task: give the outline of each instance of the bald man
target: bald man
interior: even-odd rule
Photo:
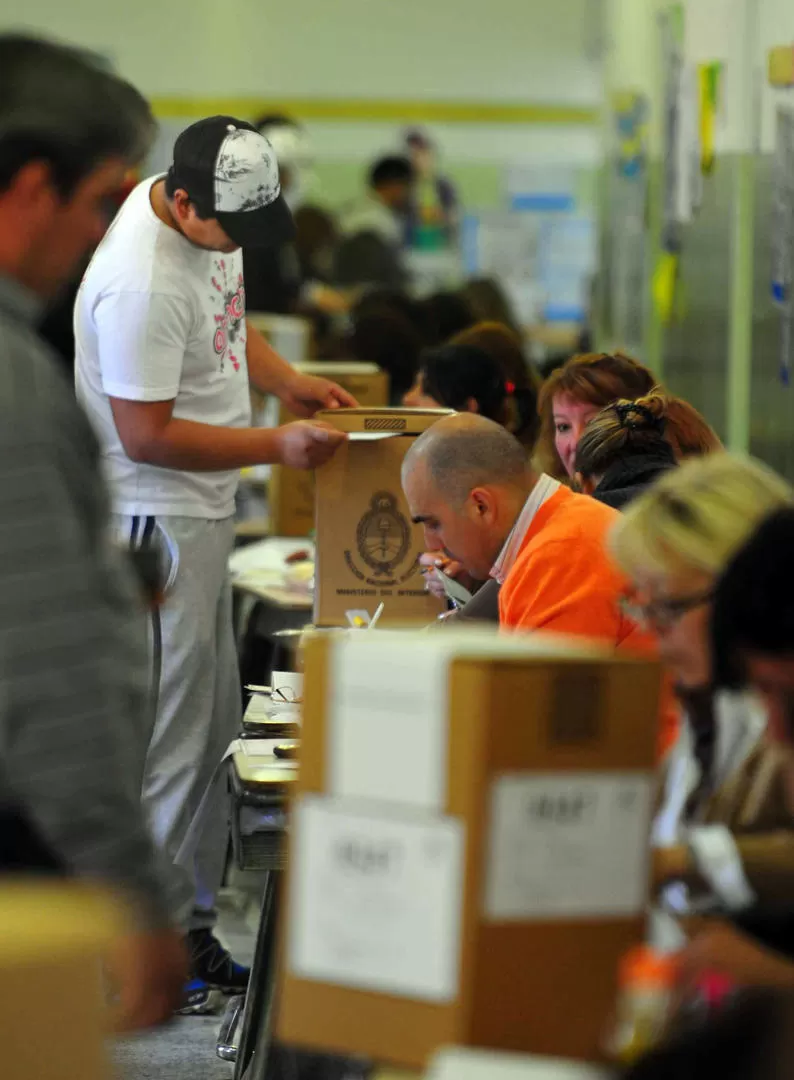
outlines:
[[[500,624],[505,627],[570,633],[644,651],[655,646],[652,638],[642,632],[621,610],[620,598],[627,585],[607,555],[603,539],[618,515],[616,511],[584,495],[579,495],[532,469],[521,443],[503,427],[480,416],[466,413],[442,419],[417,439],[403,461],[403,486],[414,522],[423,524],[428,550],[442,552],[462,565],[475,580],[497,579],[501,586],[499,601]]]

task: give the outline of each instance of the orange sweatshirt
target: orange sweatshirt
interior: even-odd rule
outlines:
[[[619,597],[626,591],[627,582],[610,559],[606,546],[607,533],[618,517],[618,512],[591,498],[561,487],[535,512],[517,557],[500,590],[500,625],[514,629],[543,630],[590,638],[644,655],[657,655],[654,635],[642,630],[619,609]],[[663,751],[671,744],[677,732],[677,710],[670,687],[666,684],[663,697],[660,742]]]

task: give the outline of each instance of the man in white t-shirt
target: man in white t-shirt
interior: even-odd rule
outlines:
[[[278,396],[297,415],[310,416],[318,409],[356,404],[346,392],[328,380],[298,375],[246,321],[241,246],[282,245],[293,233],[292,219],[280,193],[277,162],[268,142],[249,125],[229,117],[215,117],[193,124],[178,137],[168,175],[146,180],[132,192],[97,250],[80,287],[75,312],[77,393],[100,437],[118,528],[133,548],[150,548],[161,555],[168,590],[152,626],[153,681],[156,709],[143,786],[143,799],[156,839],[175,861],[207,782],[239,727],[241,708],[226,563],[234,538],[233,514],[240,467],[273,462],[311,469],[329,459],[345,437],[328,426],[304,420],[272,430],[251,427],[249,385]],[[214,990],[245,990],[248,971],[234,962],[213,934],[215,895],[222,876],[229,828],[220,799],[193,853],[179,858],[185,865],[186,923],[194,974],[186,998],[186,1011],[206,1011],[215,1005]]]

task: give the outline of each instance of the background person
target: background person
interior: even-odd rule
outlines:
[[[505,291],[495,278],[472,278],[465,282],[460,289],[460,293],[470,309],[478,323],[499,324],[508,329],[521,342],[523,335],[521,324]]]
[[[459,203],[455,187],[449,179],[438,172],[436,148],[427,133],[420,129],[412,129],[405,133],[405,145],[414,170],[416,181],[407,219],[407,237],[410,245],[418,248],[431,249],[448,245],[454,241],[458,225]]]
[[[140,609],[135,586],[121,552],[109,544],[107,497],[101,480],[97,443],[55,356],[36,333],[43,308],[72,276],[107,228],[107,216],[128,171],[148,151],[155,129],[150,109],[138,92],[74,49],[24,36],[0,35],[0,488],[3,668],[0,702],[0,872],[57,870],[114,888],[132,905],[135,929],[122,944],[114,965],[120,1000],[118,1021],[125,1027],[146,1026],[166,1019],[179,1003],[187,965],[181,937],[172,927],[173,893],[167,867],[154,848],[140,804],[140,776],[148,731],[145,650],[133,624]]]
[[[269,144],[249,125],[230,117],[212,117],[189,126],[176,140],[173,163],[166,176],[145,179],[130,196],[94,255],[79,293],[75,315],[78,395],[98,431],[114,504],[116,528],[133,549],[161,545],[172,581],[164,602],[152,618],[152,681],[158,703],[146,761],[142,797],[159,845],[175,861],[207,783],[239,725],[241,706],[227,564],[234,540],[234,502],[241,466],[275,462],[306,469],[328,460],[345,436],[325,425],[299,422],[273,430],[251,428],[249,385],[280,398],[294,415],[310,415],[319,408],[355,404],[347,393],[328,381],[299,374],[274,352],[246,319],[241,246],[281,245],[293,236],[291,214],[280,194],[277,165]],[[221,790],[193,856],[184,855],[185,919],[193,976],[185,1009],[201,1012],[214,1007],[212,989],[245,990],[248,974],[214,937],[215,896],[223,875],[228,833]]]
[[[407,157],[389,156],[377,160],[369,172],[367,190],[363,199],[340,216],[340,238],[334,262],[334,283],[339,289],[366,285],[379,285],[391,288],[401,288],[408,278],[403,256],[405,222],[413,193],[415,176],[411,161]]]
[[[794,839],[779,758],[766,743],[767,714],[756,696],[746,692],[728,693],[716,688],[709,636],[713,594],[720,574],[760,521],[774,508],[794,505],[794,490],[762,464],[723,453],[692,460],[673,470],[636,501],[614,527],[610,543],[619,567],[632,581],[631,611],[657,636],[661,658],[673,676],[685,719],[665,764],[661,800],[652,833],[655,855],[654,886],[663,910],[676,917],[707,911],[739,911],[760,898],[769,901],[794,896]],[[671,920],[659,919],[656,929],[668,945],[680,946],[683,937]]]
[[[293,235],[267,247],[249,247],[243,251],[244,278],[246,285],[246,305],[249,312],[294,313],[297,308],[303,281]],[[282,197],[293,212],[301,202],[305,184],[305,175],[311,164],[311,155],[304,131],[293,119],[281,114],[261,116],[254,126],[269,143],[276,157]]]
[[[342,343],[343,354],[348,354],[356,360],[375,364],[389,375],[389,404],[398,407],[415,381],[421,354],[426,344],[421,310],[416,302],[397,290],[375,289],[365,294],[352,308],[350,318],[351,328]]]
[[[403,403],[408,408],[443,408],[479,414],[510,430],[523,445],[527,430],[533,430],[535,426],[537,396],[525,387],[520,392],[509,379],[502,365],[485,350],[473,344],[450,344],[423,354],[417,379],[410,391],[404,396]],[[515,422],[516,429],[510,427],[511,421]]]
[[[538,451],[539,466],[547,473],[559,479],[574,476],[576,446],[588,423],[602,408],[620,399],[634,400],[651,392],[658,382],[648,369],[630,357],[618,354],[586,354],[573,356],[561,367],[552,372],[541,387],[539,398],[541,429]]]
[[[539,433],[538,398],[540,386],[540,378],[533,365],[527,358],[523,348],[520,336],[505,323],[486,321],[478,322],[463,330],[450,339],[449,345],[473,345],[482,349],[501,365],[508,385],[512,392],[508,405],[508,420],[505,426],[516,435],[530,454],[534,452]]]
[[[633,402],[623,400],[609,405],[589,421],[577,445],[575,460],[575,480],[580,490],[618,509],[622,509],[682,459],[721,450],[722,446],[711,428],[697,410],[681,399],[667,397],[659,388],[652,393]]]
[[[329,216],[317,208],[304,205],[310,181],[313,159],[306,131],[297,121],[283,114],[261,116],[254,126],[270,145],[276,157],[282,194],[295,219],[296,231],[295,237],[269,247],[248,248],[243,251],[244,276],[246,284],[246,304],[249,311],[283,314],[302,314],[319,319],[323,315],[330,316],[346,312],[350,302],[349,297],[330,287],[329,279],[336,240],[335,224]],[[321,261],[324,252],[325,266]]]
[[[613,403],[595,415],[588,423],[577,445],[575,459],[575,481],[579,490],[617,509],[621,509],[677,464],[674,452],[666,437],[666,397],[657,392],[632,402],[624,400]]]

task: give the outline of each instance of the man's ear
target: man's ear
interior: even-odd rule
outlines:
[[[495,499],[492,491],[485,487],[477,487],[472,490],[469,496],[477,518],[483,521],[489,520],[493,517],[495,508]]]
[[[13,177],[7,190],[13,193],[15,198],[26,213],[39,209],[52,209],[60,201],[54,184],[50,166],[44,160],[34,160],[23,165]]]
[[[184,221],[189,217],[191,204],[189,194],[183,189],[177,189],[174,193],[172,200],[174,212],[178,220]]]

